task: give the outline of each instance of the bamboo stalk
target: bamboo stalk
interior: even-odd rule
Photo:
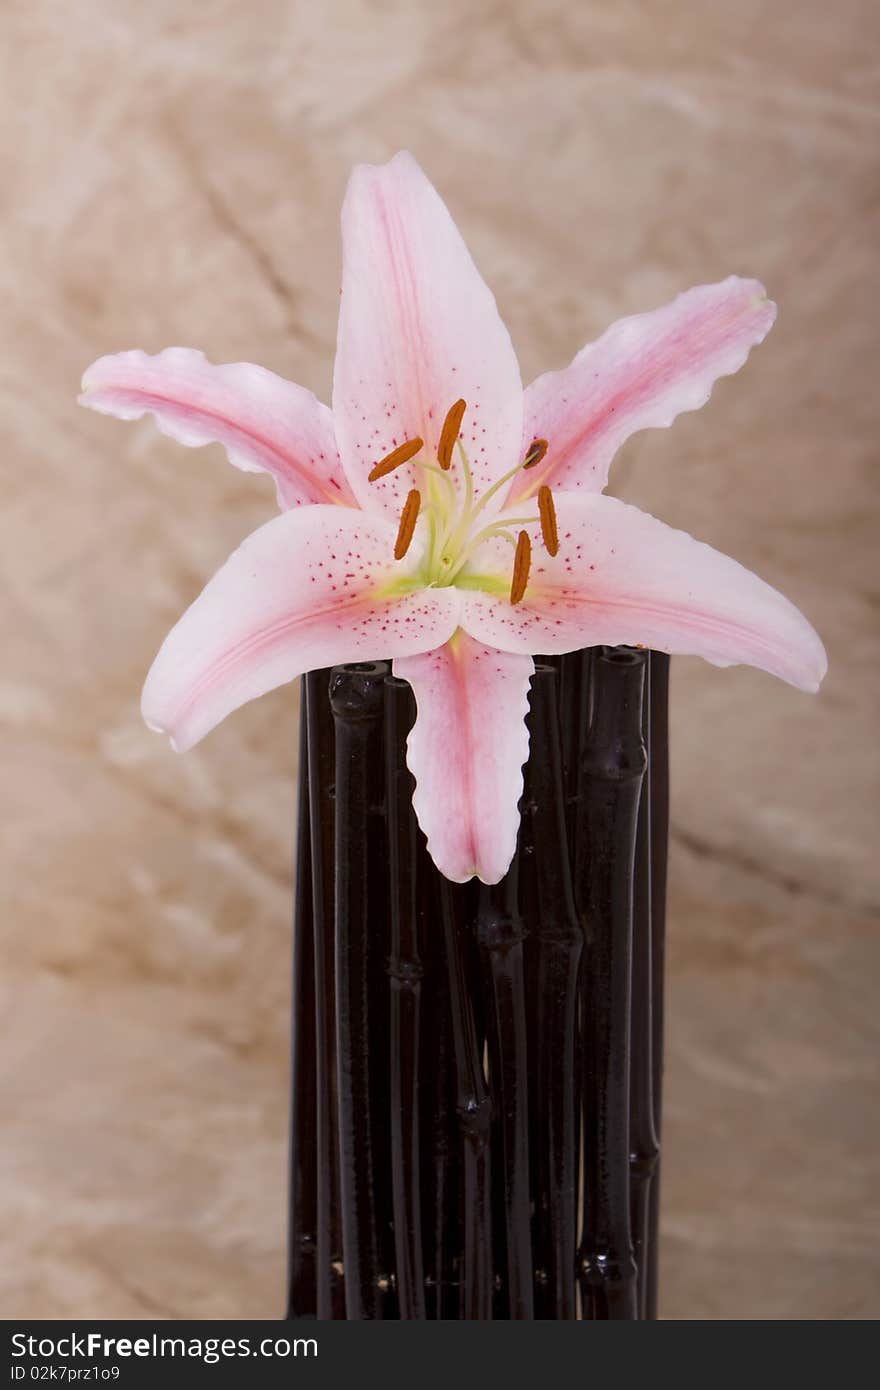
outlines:
[[[560,673],[567,677],[569,688],[569,705],[577,711],[577,719],[561,720],[563,773],[566,789],[565,807],[572,888],[576,891],[576,871],[579,852],[578,837],[580,829],[581,757],[592,717],[594,660],[597,649],[592,647],[562,655]],[[575,1142],[578,1165],[577,1224],[582,1229],[583,1205],[583,1048],[579,1042],[576,1047],[575,1068],[575,1094],[577,1098],[575,1118]],[[578,1280],[576,1301],[578,1317],[583,1317],[582,1281]],[[575,905],[582,932],[584,928],[583,916],[575,892]],[[579,997],[576,1013],[579,1041],[582,1028],[580,1017],[581,1006]],[[579,971],[585,968],[586,943],[583,939]]]
[[[558,676],[555,667],[538,663],[531,685],[529,720],[531,755],[526,766],[523,834],[531,846],[535,884],[533,948],[534,985],[529,993],[534,1002],[535,1022],[530,1041],[535,1055],[532,1067],[533,1088],[532,1157],[534,1169],[535,1220],[536,1312],[539,1317],[573,1320],[576,1316],[575,1279],[578,1170],[576,1072],[577,980],[584,933],[575,910],[566,838],[565,799],[557,694]]]
[[[524,930],[518,904],[518,860],[516,856],[507,874],[498,885],[480,885],[475,934],[485,963],[488,1009],[487,1035],[490,1083],[496,1101],[501,1151],[501,1190],[503,1197],[506,1277],[507,1315],[511,1320],[534,1320],[534,1275],[531,1240],[528,1090],[528,1044],[523,944]]]
[[[341,1320],[345,1315],[341,1217],[339,1201],[336,1073],[334,941],[335,741],[333,718],[329,702],[329,669],[312,671],[303,679],[307,724],[313,936],[316,1091],[315,1125],[317,1172],[316,1216],[317,1265],[317,1316],[319,1320]]]
[[[391,1124],[388,1109],[389,1065],[391,1046],[388,963],[391,953],[391,900],[392,882],[389,871],[389,794],[386,782],[387,763],[384,713],[389,665],[382,663],[386,674],[381,687],[383,713],[368,748],[367,785],[369,789],[367,843],[369,873],[366,886],[370,923],[367,939],[369,1015],[369,1100],[376,1122],[373,1126],[374,1196],[379,1257],[379,1284],[383,1319],[399,1317],[395,1259],[394,1207]],[[347,669],[364,670],[362,666]]]
[[[428,1082],[422,1089],[421,1185],[423,1202],[424,1259],[426,1272],[426,1316],[432,1320],[456,1320],[460,1315],[459,1276],[463,1244],[462,1210],[459,1198],[461,1169],[455,1052],[453,1046],[447,959],[441,896],[436,872],[420,839],[423,870],[420,893],[425,926],[425,974],[432,987],[424,993],[424,1023],[421,1040],[421,1072]]]
[[[375,927],[370,904],[370,770],[381,735],[383,684],[387,666],[375,663],[358,667],[336,667],[330,677],[330,701],[336,728],[335,831],[335,961],[340,1179],[346,1319],[361,1320],[381,1318],[385,1309],[384,1292],[389,1288],[389,1271],[382,1268],[376,1186],[375,1132],[379,1123],[378,1098],[371,1084],[370,989],[370,933]]]
[[[591,648],[567,653],[558,659],[558,691],[557,698],[562,756],[563,776],[568,800],[576,795],[578,782],[578,759],[588,713],[588,697],[585,685],[585,669],[589,666]]]
[[[669,764],[668,709],[670,657],[664,653],[652,651],[650,655],[650,803],[651,813],[650,846],[652,871],[651,890],[651,989],[652,1011],[652,1097],[654,1128],[659,1147],[661,1132],[662,1090],[664,1045],[664,994],[669,806]],[[646,1262],[645,1316],[649,1319],[657,1318],[659,1258],[660,1161],[659,1153],[651,1186],[648,1219],[648,1258]]]
[[[558,659],[558,702],[566,821],[570,860],[574,860],[577,825],[576,804],[578,795],[580,755],[590,716],[590,676],[592,657],[592,648],[567,653]]]
[[[637,1272],[632,1250],[629,1209],[629,1109],[631,961],[633,870],[639,792],[647,760],[641,730],[646,654],[640,651],[604,648],[593,657],[593,712],[582,756],[575,877],[576,901],[586,920],[587,948],[581,998],[584,1081],[584,1228],[579,1259],[584,1318],[594,1320],[634,1320],[637,1316]]]
[[[534,1317],[539,1320],[556,1317],[548,1272],[552,1257],[548,1252],[551,1237],[547,1194],[548,1176],[544,1150],[546,1134],[546,1106],[541,1102],[544,1094],[541,1073],[543,1052],[541,1036],[545,1023],[545,1014],[537,986],[545,944],[537,929],[526,934],[523,944],[525,978],[532,986],[526,992],[528,1071],[528,1108],[530,1175],[530,1198],[532,1214],[532,1254],[534,1269]],[[531,924],[540,924],[535,838],[538,809],[529,764],[537,749],[533,725],[537,682],[533,677],[529,697],[530,756],[525,768],[519,837],[519,905],[523,920]],[[548,672],[555,692],[558,688],[557,666],[536,661],[536,672],[541,669]],[[497,1149],[501,1137],[498,1133],[494,1141]]]
[[[532,758],[526,768],[520,853],[509,877],[497,886],[448,884],[433,869],[413,817],[403,746],[414,708],[410,690],[379,665],[335,669],[332,712],[326,670],[305,680],[299,804],[292,1056],[291,1220],[288,1318],[575,1318],[575,1267],[585,1318],[656,1317],[658,1167],[656,1161],[662,1067],[663,940],[668,802],[667,703],[668,657],[605,648],[538,663],[529,699]],[[584,1124],[584,1221],[576,1251],[579,1125]],[[566,814],[577,852],[574,911],[565,834]],[[635,713],[643,681],[650,775]],[[588,918],[587,959],[576,991],[582,913]],[[488,1045],[491,1094],[482,1067]]]
[[[390,1051],[391,1173],[393,1200],[396,1283],[401,1320],[424,1320],[426,1316],[419,1161],[420,1143],[419,1112],[421,995],[424,970],[421,952],[422,927],[418,875],[417,827],[412,810],[413,779],[405,762],[405,740],[415,718],[415,700],[407,682],[387,676],[385,694],[385,737],[390,887],[391,946],[387,964],[390,988]]]
[[[453,1049],[456,1077],[456,1100],[463,1174],[463,1248],[460,1271],[460,1318],[466,1320],[492,1320],[491,1204],[489,1139],[492,1107],[482,1068],[482,1049],[478,1042],[466,972],[468,940],[461,910],[464,898],[446,879],[438,879],[446,950]]]
[[[308,762],[308,731],[304,691],[301,695],[299,751],[296,871],[293,928],[290,1142],[289,1167],[290,1180],[289,1209],[290,1216],[287,1319],[315,1319],[317,1312],[316,1273],[317,1171],[314,1119],[316,1107],[314,965]]]
[[[659,1153],[654,1117],[653,1088],[652,968],[651,857],[651,728],[650,709],[651,655],[646,663],[646,686],[643,704],[643,738],[649,755],[639,799],[633,885],[632,997],[631,1022],[630,1135],[630,1200],[633,1249],[638,1271],[638,1302],[640,1319],[647,1318],[647,1273],[651,1258],[649,1219],[651,1194]]]

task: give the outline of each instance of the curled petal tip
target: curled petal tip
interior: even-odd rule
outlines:
[[[433,842],[430,848],[431,856],[438,870],[448,881],[463,884],[475,880],[487,886],[495,886],[503,879],[509,870],[515,853],[515,844],[511,850],[509,858],[496,859],[492,866],[488,867],[484,864],[474,863],[463,869],[450,859],[444,859],[443,846]]]
[[[828,660],[825,648],[819,635],[801,610],[781,595],[777,595],[783,604],[786,616],[787,640],[780,628],[780,652],[784,653],[780,667],[775,670],[772,665],[758,663],[797,689],[809,694],[817,694],[827,672]]]
[[[77,399],[78,404],[92,408],[94,403],[91,398],[100,386],[100,378],[101,370],[109,360],[108,357],[102,357],[91,363],[83,372],[80,383],[80,393]]]
[[[755,308],[762,314],[764,323],[764,338],[774,324],[778,315],[778,307],[775,301],[770,299],[764,286],[758,282],[755,300]],[[762,337],[757,341],[763,341]]]
[[[814,694],[818,692],[827,673],[828,665],[827,653],[821,640],[815,630],[810,627],[810,650],[808,659],[805,663],[805,669],[801,687],[807,693]]]
[[[363,172],[373,172],[384,168],[407,167],[416,169],[422,176],[426,177],[417,161],[410,151],[405,148],[397,151],[387,159],[374,163],[364,161],[354,166],[352,173],[352,177]]]
[[[142,716],[145,724],[151,732],[167,737],[174,752],[179,753],[186,751],[186,747],[167,726],[147,714],[142,703]]]
[[[757,279],[732,275],[723,283],[729,288],[731,295],[739,297],[743,308],[746,312],[743,318],[743,325],[747,332],[750,323],[749,346],[757,346],[764,340],[774,324],[778,314],[778,306],[770,297],[764,284]]]
[[[490,872],[485,870],[481,872],[475,868],[471,876],[477,878],[479,882],[487,886],[495,886],[504,878],[510,867],[513,855],[505,867],[499,871]]]
[[[84,403],[83,398],[86,395],[93,389],[92,384],[94,373],[94,367],[99,364],[96,362],[91,364],[83,371],[80,382],[80,388],[81,394],[78,398],[80,404]],[[104,359],[98,359],[99,362]]]

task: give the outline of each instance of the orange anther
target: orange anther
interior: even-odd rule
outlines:
[[[412,489],[409,493],[401,515],[398,533],[394,549],[394,556],[398,561],[405,556],[412,540],[420,508],[421,498],[418,489]]]
[[[529,469],[534,467],[543,459],[547,452],[549,445],[546,439],[539,438],[532,441],[527,452],[522,465],[522,469]]]
[[[451,466],[454,446],[458,438],[464,413],[466,408],[466,402],[462,399],[458,399],[450,408],[446,416],[437,450],[437,457],[440,468],[447,472]]]
[[[545,484],[539,487],[538,496],[538,502],[542,534],[546,548],[551,556],[555,556],[559,548],[559,541],[557,521],[554,501],[550,487]]]
[[[385,476],[412,459],[424,446],[424,441],[419,436],[400,445],[375,464],[368,475],[368,481],[373,482]]]
[[[510,595],[510,604],[515,604],[523,598],[528,582],[531,560],[531,541],[526,531],[520,531],[516,547]]]

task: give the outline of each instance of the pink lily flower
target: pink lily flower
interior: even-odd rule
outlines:
[[[212,365],[196,350],[173,347],[152,357],[135,350],[101,358],[85,372],[82,404],[128,420],[152,413],[160,430],[188,446],[222,442],[233,465],[273,475],[282,513],[247,537],[167,636],[147,677],[142,704],[145,721],[186,751],[241,704],[313,668],[392,657],[394,673],[412,683],[419,713],[407,745],[416,812],[436,865],[451,880],[499,881],[514,855],[528,737],[524,721],[534,653],[560,653],[596,644],[629,644],[700,656],[717,665],[747,663],[815,692],[827,666],[816,631],[786,598],[732,559],[603,492],[614,453],[635,430],[661,426],[706,403],[715,379],[738,371],[776,316],[760,283],[736,278],[690,290],[657,311],[620,320],[561,371],[547,373],[524,390],[509,334],[443,202],[411,156],[403,152],[382,167],[359,166],[351,177],[342,213],[343,276],[332,412],[310,393],[253,364]]]

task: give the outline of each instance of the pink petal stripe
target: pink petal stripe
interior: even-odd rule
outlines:
[[[543,482],[567,490],[601,491],[607,483],[609,467],[617,450],[634,432],[649,427],[668,427],[680,413],[697,409],[708,401],[714,381],[741,369],[752,347],[761,342],[774,322],[776,310],[758,281],[730,277],[722,282],[689,290],[659,310],[618,320],[595,342],[584,348],[564,370],[545,374],[534,381],[525,391],[524,450],[535,437],[547,439],[550,446],[542,464],[516,477],[508,501],[534,494]]]
[[[417,719],[408,739],[407,762],[417,782],[412,803],[435,864],[447,878],[461,883],[476,875],[486,883],[496,883],[506,874],[515,850],[520,819],[518,806],[523,787],[522,767],[528,755],[528,732],[525,724],[529,684],[534,668],[532,657],[501,652],[484,646],[460,631],[443,646],[420,655],[395,658],[393,673],[411,682],[417,702]]]
[[[698,655],[720,666],[741,662],[761,668],[806,691],[816,691],[828,666],[821,640],[803,615],[783,595],[732,559],[630,506],[603,495],[560,493],[556,497],[560,543],[555,559],[541,545],[539,528],[532,527],[533,565],[524,600],[516,605],[482,592],[466,594],[461,624],[477,640],[511,651],[556,653],[596,644],[642,645],[674,653]],[[497,540],[485,546],[474,562],[474,569],[509,576],[511,551]]]
[[[310,392],[258,366],[247,363],[213,365],[197,350],[174,346],[154,356],[135,350],[102,357],[85,372],[80,403],[97,411],[130,420],[151,412],[160,430],[184,445],[195,447],[218,441],[225,447],[231,463],[246,471],[266,471],[274,477],[281,509],[304,503],[355,503],[339,461],[331,413]]]
[[[473,468],[477,494],[516,462],[522,433],[522,388],[516,356],[492,294],[481,278],[446,207],[413,158],[402,152],[384,166],[360,166],[352,173],[342,213],[343,281],[333,395],[333,408],[340,451],[351,486],[362,506],[397,516],[410,488],[417,485],[418,469],[410,464],[370,485],[366,480],[371,467],[400,443],[419,436],[426,442],[425,456],[433,462],[447,410],[461,397],[468,403],[460,434]],[[460,464],[456,454],[453,476],[460,478]]]
[[[152,728],[168,733],[179,752],[195,744],[235,708],[308,670],[348,661],[378,659],[430,649],[446,640],[456,628],[461,599],[453,589],[416,591],[400,597],[387,596],[388,582],[406,579],[412,566],[392,561],[395,527],[354,510],[321,505],[288,511],[257,530],[235,551],[168,635],[147,678],[142,701],[143,717]]]

